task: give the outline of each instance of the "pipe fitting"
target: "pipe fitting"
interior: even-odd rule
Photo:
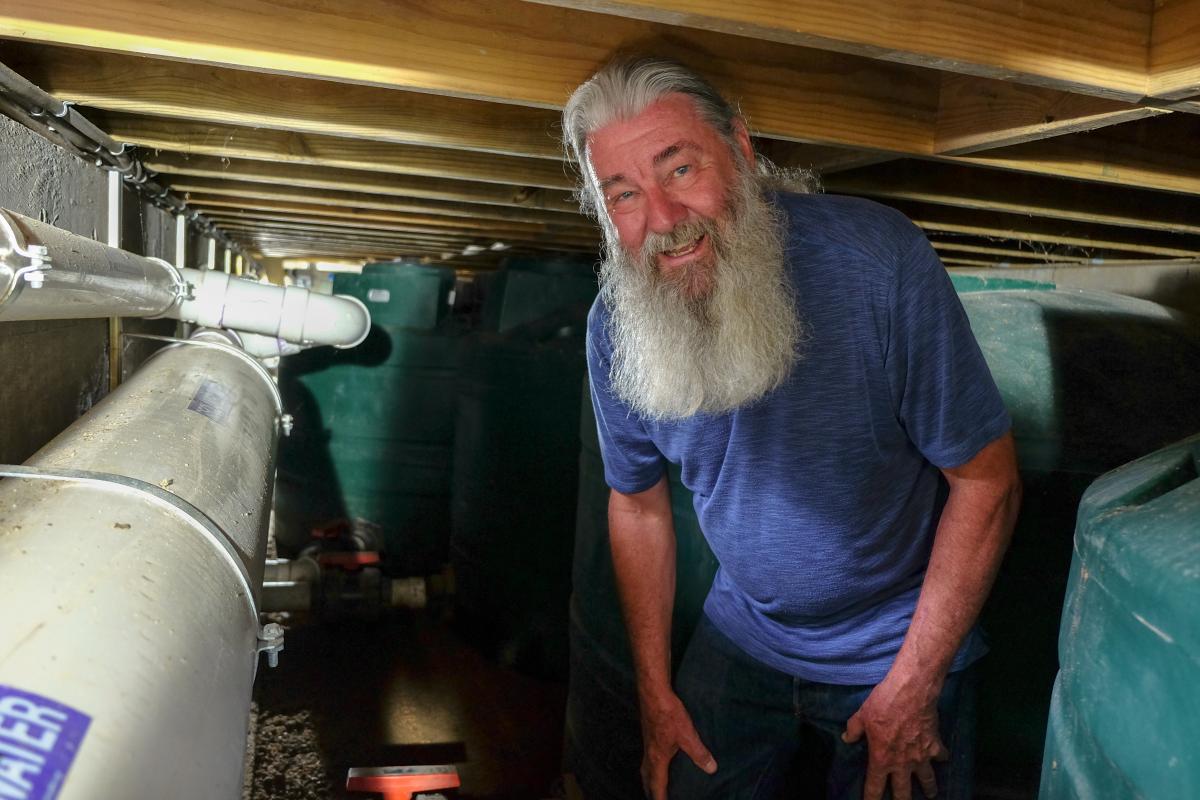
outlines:
[[[168,316],[210,327],[230,328],[241,332],[279,338],[297,344],[326,344],[344,348],[355,346],[365,339],[370,329],[370,315],[364,304],[354,298],[318,294],[299,287],[281,287],[233,277],[221,271],[184,269],[181,275],[193,288],[193,298],[183,300]]]

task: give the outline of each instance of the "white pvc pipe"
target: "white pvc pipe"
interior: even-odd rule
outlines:
[[[299,287],[281,287],[233,277],[220,271],[183,269],[181,275],[193,288],[193,297],[182,302],[166,316],[212,327],[219,327],[276,338],[299,344],[329,344],[342,348],[354,347],[365,339],[370,329],[370,314],[364,304],[355,298],[343,295],[333,296],[318,294]]]
[[[344,349],[363,342],[370,330],[370,315],[364,303],[352,297],[323,295],[298,287],[281,287],[235,277],[221,271],[178,268],[160,259],[140,256],[0,208],[0,321],[122,317],[165,317],[279,339],[298,345],[331,345]],[[287,347],[259,342],[272,355],[281,355]]]
[[[296,354],[308,348],[308,346],[287,341],[277,337],[273,337],[242,331],[235,331],[241,341],[242,348],[247,354],[260,359],[272,358]]]

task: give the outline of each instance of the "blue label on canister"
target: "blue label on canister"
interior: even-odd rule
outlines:
[[[53,800],[57,798],[90,724],[90,717],[61,703],[5,685],[0,685],[0,800]]]

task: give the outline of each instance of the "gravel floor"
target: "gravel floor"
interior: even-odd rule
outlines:
[[[561,740],[565,685],[540,681],[496,666],[464,643],[447,622],[428,613],[393,613],[373,622],[359,620],[290,626],[278,669],[261,668],[256,684],[245,800],[345,800],[367,796],[345,792],[344,783],[348,767],[454,763],[464,784],[457,797],[472,800],[534,800],[561,795]]]

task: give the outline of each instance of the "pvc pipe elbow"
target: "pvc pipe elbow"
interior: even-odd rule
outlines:
[[[279,335],[283,340],[329,344],[342,349],[354,347],[364,341],[370,331],[371,323],[370,313],[365,304],[356,298],[346,295],[325,295],[294,287],[287,287],[286,293],[303,293],[304,310],[299,310],[300,299],[295,300],[297,306],[289,306],[289,297],[285,296],[285,309]]]
[[[220,271],[183,269],[183,277],[192,287],[192,297],[182,301],[170,316],[209,327],[218,327],[283,339],[296,344],[331,345],[341,348],[355,347],[369,335],[371,323],[369,310],[359,299],[343,295],[333,296],[318,294],[300,287],[281,287],[233,277]]]

